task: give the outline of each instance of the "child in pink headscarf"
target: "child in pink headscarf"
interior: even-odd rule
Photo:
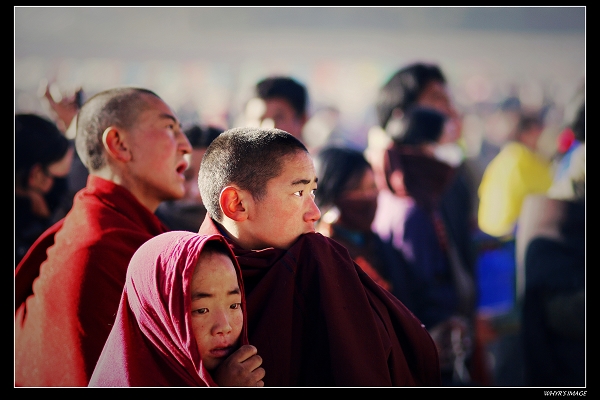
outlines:
[[[248,344],[245,299],[239,266],[225,240],[219,235],[201,235],[191,232],[173,231],[153,237],[138,249],[129,263],[125,286],[115,322],[91,378],[89,386],[263,386],[264,369],[260,367],[262,360],[254,346]]]

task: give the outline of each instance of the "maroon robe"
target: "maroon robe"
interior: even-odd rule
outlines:
[[[439,360],[435,344],[419,320],[395,297],[376,283],[354,262],[345,248],[336,242],[318,233],[310,233],[301,236],[288,251],[271,248],[261,250],[244,250],[229,241],[242,269],[247,303],[249,342],[256,346],[262,358],[266,374],[264,380],[266,386],[440,386]],[[220,233],[216,224],[207,216],[200,229],[201,234]]]
[[[209,241],[227,242],[219,235],[201,235],[186,231],[173,231],[152,238],[138,249],[132,258],[128,268],[125,286],[114,325],[110,333],[91,378],[89,386],[217,386],[203,365],[192,328],[191,313],[191,282],[194,271],[204,245]],[[241,344],[248,344],[246,322],[244,293],[241,273],[234,254],[230,252],[237,275],[242,297],[242,310],[244,314],[244,323],[241,334]]]
[[[127,266],[131,257],[141,244],[154,236],[167,231],[166,226],[125,188],[91,174],[86,187],[76,194],[72,208],[65,218],[47,230],[34,244],[15,270],[15,386],[87,386],[89,380],[114,320],[124,286]]]

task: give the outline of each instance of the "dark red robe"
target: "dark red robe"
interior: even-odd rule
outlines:
[[[90,174],[86,187],[76,194],[72,208],[65,218],[46,231],[32,247],[15,270],[15,386],[87,386],[88,382],[113,323],[123,289],[129,260],[140,245],[154,236],[167,231],[166,227],[126,189],[102,178]]]
[[[440,386],[440,375],[438,355],[434,342],[419,320],[395,297],[376,283],[354,262],[345,248],[336,242],[318,233],[309,233],[301,236],[288,251],[271,248],[260,250],[244,250],[229,241],[242,269],[247,305],[249,342],[257,347],[266,372],[265,386]],[[220,233],[216,224],[207,216],[199,230],[201,234]]]

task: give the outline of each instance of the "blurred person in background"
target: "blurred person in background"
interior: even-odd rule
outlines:
[[[74,147],[74,142],[76,127],[77,114],[85,99],[85,94],[82,88],[77,88],[73,91],[60,90],[56,83],[51,83],[44,79],[40,85],[40,97],[42,102],[49,111],[50,115],[60,130]],[[59,219],[65,216],[67,212],[71,209],[74,195],[86,186],[88,174],[88,170],[82,162],[77,152],[75,152],[69,174],[63,178],[56,179],[56,186],[60,186],[67,195],[61,196],[60,201],[57,207],[57,218]]]
[[[537,113],[530,113],[523,111],[520,116],[512,139],[507,142],[485,169],[478,191],[479,198],[478,219],[478,225],[482,232],[497,238],[505,237],[509,240],[513,238],[522,203],[526,195],[545,192],[549,189],[552,182],[552,167],[550,161],[537,151],[539,139],[544,129],[544,122]]]
[[[412,311],[423,323],[436,343],[440,357],[443,386],[460,386],[477,384],[481,374],[480,352],[473,353],[476,346],[474,326],[476,290],[473,278],[460,254],[446,222],[442,217],[442,198],[453,181],[456,168],[441,159],[436,152],[437,147],[452,140],[455,134],[452,119],[438,110],[428,107],[415,106],[407,111],[399,122],[401,127],[393,137],[392,145],[386,150],[383,162],[387,191],[385,195],[380,194],[377,212],[373,225],[374,231],[400,251],[407,262]]]
[[[538,151],[538,143],[544,129],[544,123],[539,112],[526,111],[521,108],[517,112],[516,124],[499,152],[490,162],[484,170],[478,192],[479,196],[478,221],[481,246],[477,267],[482,294],[479,305],[482,310],[479,322],[482,330],[488,331],[488,347],[495,360],[494,373],[494,381],[499,386],[524,386],[524,372],[523,355],[520,330],[521,326],[522,299],[519,290],[519,273],[517,269],[516,238],[519,217],[522,213],[523,202],[528,195],[546,193],[552,182],[552,163]]]
[[[462,116],[457,110],[452,98],[445,75],[439,65],[426,62],[413,62],[397,70],[379,90],[375,105],[378,125],[370,130],[366,155],[376,174],[376,181],[380,189],[378,210],[376,218],[383,218],[389,211],[383,211],[387,208],[380,204],[393,197],[386,182],[383,164],[385,151],[392,145],[392,138],[398,135],[403,129],[402,118],[407,111],[416,106],[427,106],[442,112],[450,120],[448,128],[451,134],[447,142],[438,144],[435,149],[437,157],[443,160],[455,169],[454,177],[442,197],[440,209],[442,218],[446,226],[448,235],[454,241],[459,257],[471,277],[475,278],[476,263],[478,255],[475,239],[477,232],[476,211],[476,185],[478,181],[476,170],[469,160],[464,157],[464,153],[460,144],[462,132]],[[484,383],[488,381],[486,368],[477,369],[482,376],[472,378]]]
[[[572,155],[564,176],[554,182],[547,193],[530,195],[525,198],[518,222],[518,229],[516,233],[517,263],[524,276],[521,324],[522,347],[524,363],[524,385],[529,386],[583,387],[586,383],[586,231],[585,166],[585,103],[582,103],[574,121],[568,125],[579,144]]]
[[[407,111],[416,106],[430,107],[444,114],[448,119],[447,127],[448,133],[444,143],[440,143],[435,147],[436,155],[457,170],[441,200],[441,215],[464,263],[469,273],[473,276],[476,255],[473,237],[476,228],[475,213],[473,202],[475,195],[474,179],[459,142],[461,138],[462,118],[455,106],[448,86],[446,77],[439,65],[425,62],[416,62],[400,68],[379,90],[375,106],[379,126],[385,133],[375,130],[383,140],[389,142],[403,130],[402,118]],[[381,168],[382,154],[380,150],[368,158],[375,171],[379,176],[378,183],[383,192],[379,196],[385,196],[387,189]]]
[[[315,194],[315,202],[323,214],[317,225],[317,231],[335,240],[348,249],[350,255],[373,280],[392,293],[412,310],[408,281],[404,276],[406,269],[405,261],[401,253],[388,242],[384,242],[371,228],[376,213],[378,189],[371,166],[360,151],[347,147],[328,146],[319,151],[315,159],[315,165],[319,186]]]
[[[184,155],[192,151],[191,146],[171,108],[154,92],[142,88],[118,87],[98,93],[87,100],[80,110],[77,117],[76,150],[89,171],[87,186],[76,194],[72,207],[67,215],[45,231],[15,269],[15,386],[87,386],[92,373],[113,323],[125,282],[128,263],[137,248],[149,239],[169,229],[153,214],[161,202],[182,197],[185,193],[184,174],[187,164]]]
[[[224,129],[218,128],[214,126],[204,125],[193,125],[184,131],[193,148],[190,154],[189,166],[185,172],[185,194],[183,198],[175,200],[169,200],[160,204],[155,213],[171,230],[184,230],[193,232],[197,232],[206,214],[206,209],[202,201],[198,187],[198,175],[202,158],[207,148],[210,144]]]
[[[44,117],[34,114],[15,114],[15,268],[31,246],[46,229],[59,219],[56,215],[61,196],[67,196],[63,186],[53,191],[57,179],[64,179],[70,171],[74,153],[74,148],[53,122]]]
[[[298,139],[304,142],[303,133],[303,129],[309,118],[308,108],[309,96],[306,86],[295,79],[287,76],[273,76],[262,79],[256,84],[254,90],[254,96],[248,103],[246,109],[246,117],[248,121],[253,122],[256,126],[260,126],[264,128],[275,128],[283,130],[291,134]]]
[[[558,150],[558,156],[554,162],[554,173],[552,185],[548,191],[548,195],[555,198],[583,198],[585,195],[585,102],[583,102],[578,109],[575,119],[564,131],[565,135],[561,135]]]

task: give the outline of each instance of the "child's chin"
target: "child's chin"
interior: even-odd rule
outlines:
[[[213,358],[209,360],[203,360],[203,364],[206,370],[210,372],[212,372],[218,368],[225,358],[219,358],[221,359]]]

